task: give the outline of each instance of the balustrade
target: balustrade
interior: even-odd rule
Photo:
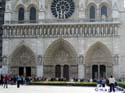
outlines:
[[[9,37],[13,38],[18,37],[16,38],[21,37],[27,38],[30,37],[42,37],[46,38],[51,37],[61,37],[59,36],[66,37],[86,37],[84,38],[91,37],[109,37],[118,36],[118,29],[120,24],[118,23],[114,23],[112,24],[72,24],[52,25],[51,24],[47,25],[43,24],[45,25],[17,25],[19,26],[15,25],[4,25],[3,28],[4,29],[3,32],[3,37],[5,38]]]

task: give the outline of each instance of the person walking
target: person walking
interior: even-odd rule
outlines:
[[[110,76],[109,80],[110,92],[115,92],[115,78],[112,76]]]
[[[21,87],[20,86],[21,80],[21,78],[18,74],[17,79],[17,88]]]

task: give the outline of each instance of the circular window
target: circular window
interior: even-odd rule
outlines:
[[[74,4],[73,0],[53,0],[51,7],[52,14],[57,18],[62,19],[66,19],[70,17],[71,17],[74,12],[75,8],[75,4]]]

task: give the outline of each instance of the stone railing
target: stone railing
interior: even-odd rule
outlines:
[[[120,35],[118,33],[119,25],[121,24],[117,23],[108,23],[102,24],[98,23],[92,24],[84,24],[80,23],[78,24],[36,24],[28,25],[24,24],[20,25],[4,25],[3,28],[3,37],[6,38],[8,37],[13,38],[18,38],[22,37],[26,38],[35,37],[33,38],[42,37],[46,38],[55,37],[111,37]]]

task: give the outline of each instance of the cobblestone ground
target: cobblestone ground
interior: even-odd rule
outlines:
[[[93,87],[66,87],[62,86],[64,87],[54,86],[26,86],[24,85],[19,88],[18,88],[14,85],[9,85],[8,88],[3,88],[3,86],[0,86],[0,93],[108,93],[110,92],[100,91],[95,91],[95,88]],[[124,93],[122,92],[116,91],[118,92],[114,92],[117,93]]]

